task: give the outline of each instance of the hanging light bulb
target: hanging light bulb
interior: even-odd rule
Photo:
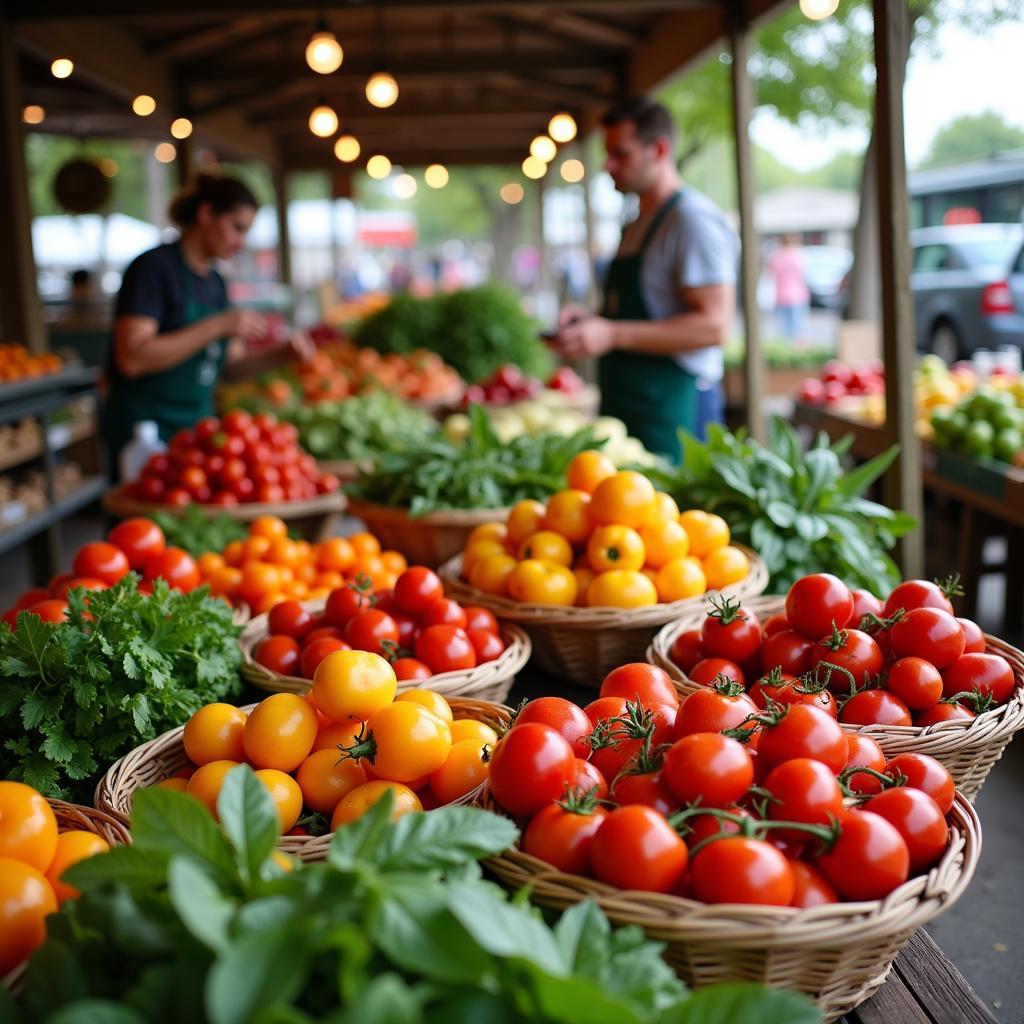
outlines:
[[[22,120],[26,124],[37,125],[42,123],[45,118],[45,111],[43,107],[35,104],[30,104],[23,108]]]
[[[361,150],[360,144],[356,138],[348,133],[339,137],[334,144],[334,153],[338,160],[345,163],[350,163],[355,161],[359,157]]]
[[[367,174],[372,178],[379,180],[386,179],[391,172],[392,168],[391,160],[386,156],[381,154],[375,154],[370,157],[367,162],[366,167]]]
[[[564,161],[560,168],[561,177],[568,183],[572,184],[577,183],[583,180],[585,173],[585,169],[583,164],[579,159],[572,158]]]
[[[399,93],[399,86],[393,75],[386,71],[380,70],[371,75],[366,84],[365,93],[367,100],[374,106],[382,109],[392,106],[397,100]]]
[[[559,112],[550,119],[548,127],[548,133],[553,140],[560,143],[571,141],[577,135],[577,125],[575,119],[567,112]]]
[[[499,191],[500,198],[507,204],[515,205],[522,201],[525,193],[522,185],[516,182],[511,182],[503,185]]]
[[[553,140],[548,135],[538,135],[531,141],[530,148],[530,155],[546,163],[554,159],[557,152],[557,148]]]
[[[193,133],[193,124],[188,118],[180,117],[174,120],[170,127],[170,132],[173,137],[180,140],[188,138]]]
[[[71,75],[74,69],[74,65],[73,61],[67,58],[56,58],[51,65],[51,72],[54,77],[60,79],[66,79]]]
[[[306,47],[305,54],[306,61],[311,70],[320,74],[331,74],[341,66],[344,58],[344,52],[335,35],[327,29],[326,24],[321,20],[318,30],[314,33]]]
[[[800,0],[799,7],[804,16],[811,20],[822,20],[834,14],[838,8],[839,4],[839,0]]]
[[[153,97],[146,94],[140,94],[135,97],[132,102],[132,109],[135,114],[144,117],[149,116],[156,110],[156,102]]]
[[[338,130],[339,124],[338,117],[334,109],[325,103],[321,103],[310,113],[308,124],[310,131],[316,136],[322,138],[330,137]]]
[[[445,187],[449,180],[449,173],[446,167],[440,164],[431,164],[424,170],[424,179],[427,185],[434,189],[439,189]]]
[[[109,178],[115,177],[118,173],[119,167],[116,161],[111,158],[102,158],[98,164],[99,168],[104,175]]]
[[[415,178],[409,173],[403,173],[396,177],[393,184],[393,190],[396,197],[400,199],[410,199],[416,194],[417,188],[417,183]]]
[[[173,161],[177,154],[176,148],[172,143],[166,142],[162,142],[157,145],[154,150],[154,155],[157,160],[162,163],[169,163]]]
[[[522,165],[523,174],[528,178],[535,180],[542,178],[547,173],[547,163],[534,155],[530,155],[523,160]]]

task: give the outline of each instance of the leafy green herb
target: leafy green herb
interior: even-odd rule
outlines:
[[[188,505],[181,516],[158,510],[150,516],[161,528],[166,536],[168,545],[180,547],[197,557],[207,552],[221,552],[230,541],[246,539],[247,533],[246,526],[232,517],[224,514],[209,517],[193,505]]]
[[[83,894],[48,921],[48,938],[29,963],[23,996],[6,1016],[16,1020],[238,1024],[273,1021],[300,1024],[422,1024],[486,1020],[498,1024],[679,1024],[683,1021],[815,1024],[820,1018],[804,997],[744,985],[716,986],[691,996],[659,955],[663,947],[634,927],[614,929],[594,904],[581,902],[550,927],[541,912],[482,879],[477,858],[500,853],[518,838],[512,822],[475,808],[448,807],[391,821],[389,797],[334,835],[327,863],[297,865],[288,873],[271,858],[278,818],[267,791],[244,764],[228,773],[217,804],[223,832],[200,804],[179,793],[150,788],[136,794],[132,845],[78,863],[67,877]]]
[[[766,340],[761,343],[762,357],[768,369],[817,370],[837,355],[833,346],[815,345],[799,348],[794,347],[789,340]],[[726,345],[724,355],[725,369],[739,369],[745,361],[745,346],[741,340],[735,339]]]
[[[843,471],[841,460],[852,439],[832,445],[823,433],[806,452],[793,428],[777,416],[771,420],[767,447],[743,435],[713,425],[706,444],[681,431],[684,458],[681,468],[670,472],[647,470],[656,483],[675,494],[683,503],[718,513],[729,522],[733,538],[753,548],[764,558],[771,576],[770,593],[785,593],[795,580],[811,572],[831,572],[853,586],[863,587],[878,595],[885,595],[901,577],[888,553],[898,538],[916,527],[913,517],[864,498],[865,493],[895,459],[899,451],[895,447],[850,471]]]
[[[240,655],[230,609],[223,601],[210,597],[205,587],[187,594],[170,589],[164,580],[155,580],[152,597],[138,593],[136,576],[130,574],[109,590],[89,593],[78,589],[69,592],[70,620],[51,625],[28,613],[19,614],[16,627],[0,626],[0,776],[22,780],[50,796],[90,803],[95,778],[135,746],[182,722],[200,706],[239,691]]]
[[[505,444],[500,441],[482,407],[470,406],[471,431],[459,445],[440,437],[430,438],[413,447],[379,457],[371,471],[364,473],[349,489],[350,494],[385,505],[408,508],[413,516],[444,508],[475,509],[499,509],[528,498],[543,500],[565,486],[565,473],[572,458],[581,451],[602,446],[589,428],[568,436],[549,433],[520,436]]]

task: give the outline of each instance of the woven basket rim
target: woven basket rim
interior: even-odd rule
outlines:
[[[516,848],[484,862],[501,877],[506,873],[531,888],[536,901],[563,904],[591,897],[615,922],[636,924],[663,941],[741,948],[841,948],[923,925],[960,897],[972,879],[980,855],[982,840],[980,821],[971,803],[957,791],[950,814],[950,842],[940,861],[925,874],[909,879],[882,900],[846,902],[807,908],[756,906],[740,904],[706,904],[678,895],[622,890],[583,876],[566,874]],[[486,782],[478,806],[496,809]]]
[[[115,517],[150,516],[158,511],[182,517],[191,509],[197,509],[203,514],[210,517],[226,515],[244,522],[266,515],[271,515],[287,520],[343,512],[347,506],[347,496],[340,490],[313,498],[280,502],[251,502],[230,506],[196,503],[183,506],[176,506],[143,501],[124,494],[124,485],[115,485],[105,492],[101,501],[103,509]]]
[[[927,726],[863,725],[840,723],[844,731],[873,737],[882,736],[897,738],[926,738],[939,737],[960,740],[972,733],[985,732],[983,740],[986,744],[995,739],[1000,740],[1024,727],[1024,652],[995,636],[984,632],[986,652],[1001,655],[1011,664],[1016,681],[1013,693],[1007,702],[978,715],[974,719],[946,721]],[[680,633],[697,627],[703,621],[705,609],[691,609],[677,620],[664,626],[654,638],[648,650],[648,660],[666,671],[680,687],[681,696],[688,695],[703,687],[689,678],[672,660],[669,653],[673,642]],[[784,611],[785,597],[764,595],[743,603],[760,617]]]
[[[389,506],[349,495],[347,510],[352,515],[363,519],[367,513],[373,519],[406,524],[412,527],[419,525],[445,527],[443,526],[466,527],[501,521],[509,514],[509,508],[483,509],[438,509],[413,518],[408,507]]]
[[[498,622],[506,648],[498,658],[469,669],[436,674],[427,680],[411,681],[406,686],[399,682],[399,690],[415,688],[429,688],[444,695],[456,695],[459,690],[473,691],[513,677],[527,664],[532,652],[532,644],[526,632],[513,623]],[[248,619],[238,640],[243,658],[242,670],[248,681],[263,689],[282,687],[292,692],[308,690],[313,682],[309,679],[272,672],[254,660],[252,653],[257,643],[267,635],[268,612]],[[326,604],[326,599],[320,598],[299,603],[313,614],[321,614]]]
[[[762,558],[750,548],[737,544],[750,561],[750,571],[744,579],[719,591],[713,590],[694,597],[632,609],[609,607],[587,607],[532,604],[485,593],[465,582],[460,576],[462,555],[453,556],[437,570],[449,591],[461,600],[486,608],[503,620],[526,624],[541,624],[545,626],[562,626],[585,630],[625,629],[661,626],[688,611],[701,607],[708,594],[719,594],[744,600],[762,593],[768,583],[767,568]]]
[[[131,845],[131,835],[120,817],[102,809],[73,803],[54,798],[46,798],[57,819],[59,832],[77,829],[93,832],[108,841],[113,840],[118,845]]]

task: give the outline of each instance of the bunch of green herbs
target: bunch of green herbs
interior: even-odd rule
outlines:
[[[208,552],[220,552],[232,541],[245,539],[248,535],[247,527],[238,520],[226,514],[209,516],[194,505],[187,505],[179,516],[166,511],[157,511],[149,515],[164,532],[168,546],[180,547],[196,557]]]

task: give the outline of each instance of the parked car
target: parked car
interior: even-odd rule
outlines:
[[[911,233],[912,257],[911,289],[913,294],[917,343],[919,351],[935,353],[948,363],[970,356],[977,349],[994,349],[1001,345],[1024,343],[1024,265],[1018,253],[1024,243],[1024,224],[972,224],[923,228]],[[1016,265],[1020,284],[1016,296],[1011,288],[1011,269]]]
[[[843,307],[847,301],[843,285],[853,264],[853,252],[849,249],[841,246],[823,245],[809,245],[802,248],[804,262],[806,283],[810,294],[810,303],[811,307],[838,309]]]

